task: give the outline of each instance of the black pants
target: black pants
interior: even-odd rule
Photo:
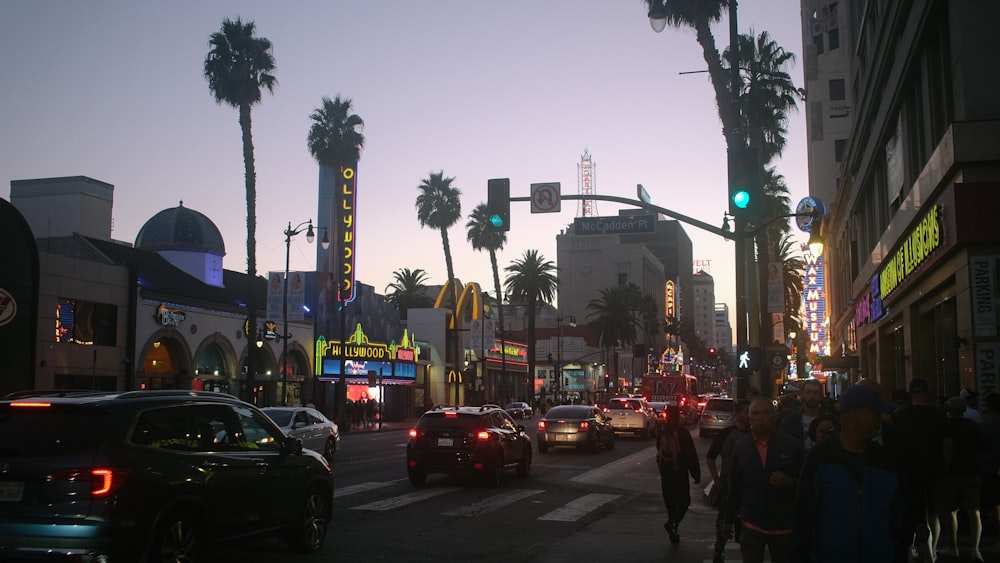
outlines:
[[[673,470],[660,467],[661,491],[667,512],[669,521],[678,524],[682,521],[691,503],[690,488],[688,483],[686,470]]]

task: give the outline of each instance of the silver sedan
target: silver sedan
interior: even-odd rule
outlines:
[[[310,407],[298,406],[296,407],[268,407],[261,409],[286,435],[300,439],[304,447],[322,454],[331,464],[339,445],[340,438],[338,425],[316,410]]]

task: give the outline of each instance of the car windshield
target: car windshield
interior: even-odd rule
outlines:
[[[281,410],[263,409],[263,412],[274,422],[279,426],[284,427],[288,426],[292,417],[293,411],[289,410]]]
[[[641,406],[641,402],[638,400],[631,399],[633,400],[612,400],[609,404],[609,408],[619,410],[638,410]]]
[[[524,407],[526,405],[523,403],[518,403],[511,403],[506,406],[505,409],[509,409],[520,408]]]
[[[565,405],[563,406],[555,406],[546,413],[546,418],[549,419],[563,418],[578,419],[589,418],[589,416],[592,411],[590,407],[584,406],[575,406]]]
[[[468,430],[472,430],[478,428],[482,425],[481,417],[477,415],[458,413],[427,413],[418,421],[417,428],[425,430],[433,430],[452,429],[459,428]]]
[[[705,407],[706,410],[721,411],[732,411],[732,399],[709,399]]]
[[[106,440],[111,432],[112,417],[104,410],[64,405],[46,407],[0,407],[0,456],[38,457],[63,456],[95,449]]]

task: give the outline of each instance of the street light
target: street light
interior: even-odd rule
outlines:
[[[315,238],[314,228],[311,219],[307,221],[301,223],[293,229],[290,222],[284,232],[286,245],[286,258],[283,288],[283,332],[281,336],[282,342],[282,405],[287,407],[288,340],[290,336],[288,330],[288,286],[291,237],[301,233],[303,227],[306,227],[306,241],[311,244]],[[324,227],[324,234],[321,243],[323,248],[327,249],[330,243],[327,232]]]
[[[649,10],[648,15],[651,26],[655,33],[660,33],[665,29],[667,22],[666,0],[649,0]]]
[[[557,344],[557,359],[555,363],[556,381],[556,387],[561,390],[561,394],[564,399],[567,395],[567,391],[565,387],[565,383],[562,378],[562,323],[563,320],[570,320],[570,327],[576,327],[576,321],[575,316],[561,316],[557,311],[557,335],[558,339]]]

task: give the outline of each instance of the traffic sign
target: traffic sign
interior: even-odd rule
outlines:
[[[624,216],[584,217],[578,217],[574,219],[575,234],[580,235],[634,234],[649,233],[654,233],[656,228],[656,215],[625,215]]]
[[[784,369],[788,364],[788,349],[781,347],[768,348],[767,361],[768,367],[773,370],[778,371]]]
[[[530,185],[531,213],[551,213],[561,211],[561,185],[558,181],[548,183],[534,183]]]

